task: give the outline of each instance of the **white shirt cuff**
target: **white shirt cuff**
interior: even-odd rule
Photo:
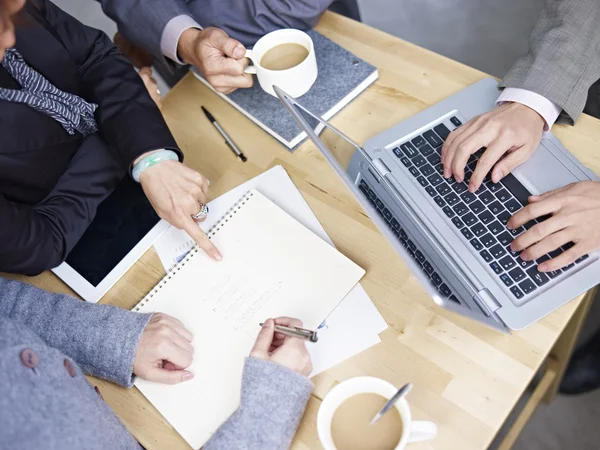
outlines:
[[[524,105],[536,111],[545,121],[545,126],[544,130],[547,131],[551,128],[559,116],[562,110],[562,108],[553,102],[543,96],[528,90],[517,88],[505,88],[499,97],[496,103],[497,106],[507,102],[516,102]]]
[[[186,63],[180,59],[177,53],[178,42],[183,32],[190,28],[194,28],[203,29],[192,17],[185,15],[180,15],[169,20],[162,33],[160,45],[162,54],[176,62],[182,65]]]

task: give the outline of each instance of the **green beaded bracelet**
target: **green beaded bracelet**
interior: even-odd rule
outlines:
[[[179,157],[174,151],[170,150],[163,149],[150,154],[141,159],[139,162],[134,165],[132,172],[132,176],[135,181],[139,183],[141,175],[149,168],[159,163],[170,160],[175,160],[179,161]]]

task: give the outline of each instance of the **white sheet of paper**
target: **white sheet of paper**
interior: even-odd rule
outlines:
[[[319,329],[319,342],[315,345],[308,345],[313,364],[312,377],[326,370],[380,342],[379,334],[387,328],[387,324],[359,283],[344,299]],[[214,225],[239,198],[250,189],[256,189],[322,239],[333,245],[331,240],[283,167],[278,165],[228,192],[209,203],[210,216],[201,224],[202,229],[207,230]],[[172,227],[155,243],[155,248],[163,265],[167,271],[187,254],[194,244],[192,240],[186,232]]]

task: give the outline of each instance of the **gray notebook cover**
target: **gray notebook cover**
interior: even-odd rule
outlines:
[[[342,108],[373,82],[378,78],[377,69],[316,31],[312,30],[308,32],[314,43],[319,74],[316,82],[307,93],[298,99],[301,104],[311,111],[327,120],[336,112]],[[256,80],[254,86],[249,89],[239,89],[228,95],[219,94],[239,110],[285,145],[292,150],[300,144],[306,137],[291,115],[287,112],[279,100],[263,91]],[[206,83],[195,69],[192,69],[195,75]],[[299,136],[303,135],[300,141]],[[351,98],[346,98],[352,94]]]

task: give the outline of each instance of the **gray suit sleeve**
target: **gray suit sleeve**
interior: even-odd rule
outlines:
[[[519,59],[502,81],[501,87],[511,87],[525,89],[538,93],[563,108],[559,121],[573,124],[584,109],[588,91],[591,85],[600,78],[600,0],[546,0],[542,13],[530,37],[529,52]]]
[[[79,364],[86,373],[129,387],[133,385],[133,365],[139,340],[151,316],[146,314],[139,314],[109,305],[91,304],[66,295],[48,292],[26,284],[0,278],[0,314],[15,320],[32,329],[50,346],[56,348]]]
[[[119,30],[128,40],[152,53],[157,58],[162,60],[161,41],[163,31],[170,20],[181,15],[191,15],[185,1],[181,0],[98,0],[101,4],[103,11],[117,23]]]
[[[217,431],[205,445],[204,450],[227,450],[231,449],[256,450],[276,450],[289,448],[313,388],[312,383],[306,378],[282,366],[271,362],[253,358],[247,358],[244,366],[240,407]]]

